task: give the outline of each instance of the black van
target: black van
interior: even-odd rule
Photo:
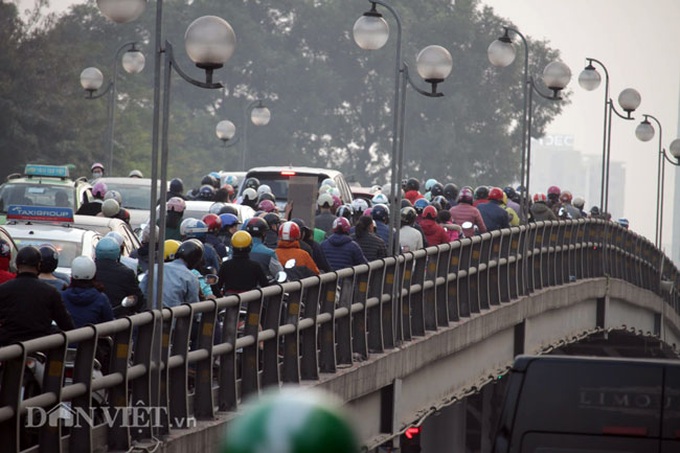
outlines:
[[[609,453],[617,452],[640,453],[663,453],[680,452],[680,360],[594,358],[569,356],[518,356],[510,373],[505,403],[501,414],[492,452],[497,453]]]

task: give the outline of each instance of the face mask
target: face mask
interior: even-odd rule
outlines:
[[[99,171],[97,171],[92,173],[93,178],[99,178],[103,176],[103,173]]]

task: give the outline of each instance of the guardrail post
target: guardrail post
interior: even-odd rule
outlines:
[[[482,256],[481,252],[482,248],[482,243],[489,240],[490,233],[485,233],[480,236],[478,241],[473,240],[470,261],[470,265],[468,278],[469,282],[469,293],[470,313],[480,313],[480,301],[479,297],[480,293],[479,286],[480,282],[479,269]]]
[[[129,416],[127,410],[129,406],[129,388],[128,375],[132,336],[132,323],[131,318],[126,317],[128,324],[126,329],[116,332],[113,336],[113,341],[109,371],[111,373],[119,373],[122,377],[122,382],[108,390],[109,397],[108,402],[110,414],[109,418],[110,424],[107,434],[107,445],[110,450],[128,450],[131,444]]]
[[[0,438],[8,452],[19,452],[20,445],[19,444],[21,425],[21,418],[19,414],[19,407],[21,399],[22,378],[25,366],[26,356],[25,348],[22,344],[18,344],[11,347],[21,348],[21,353],[11,359],[5,360],[3,362],[2,382],[0,386],[0,407],[8,406],[13,413],[11,418],[0,423]]]
[[[437,267],[439,249],[436,247],[427,247],[427,262],[425,270],[425,280],[423,288],[424,315],[425,329],[435,331],[438,329],[437,314],[436,285]]]
[[[451,249],[451,242],[443,245],[438,246],[437,263],[437,270],[435,280],[435,292],[437,311],[437,318],[438,326],[445,327],[449,326],[448,297],[448,276],[449,274],[448,267],[450,259]]]
[[[396,285],[398,270],[398,262],[396,257],[388,257],[383,260],[385,269],[384,283],[382,293],[389,296],[389,302],[380,304],[380,313],[383,337],[382,344],[385,349],[391,349],[395,347],[395,321],[396,317],[398,300],[396,297],[397,290]]]
[[[457,280],[458,284],[459,312],[460,317],[469,318],[471,313],[470,304],[470,281],[469,272],[471,265],[471,257],[473,242],[476,237],[477,236],[461,241],[460,263],[458,276]]]
[[[71,428],[69,439],[69,451],[92,451],[92,430],[95,423],[95,417],[92,408],[92,394],[91,390],[92,382],[92,371],[94,368],[94,364],[98,335],[96,326],[92,325],[92,334],[89,338],[82,340],[78,343],[77,351],[73,369],[73,384],[81,384],[85,386],[86,390],[84,394],[74,398],[71,402],[70,408],[72,412],[72,417],[77,417],[79,422],[74,424]]]
[[[509,265],[508,280],[510,296],[513,300],[518,298],[523,291],[521,287],[525,286],[520,282],[518,284],[518,277],[522,275],[521,271],[520,271],[522,264],[520,257],[522,253],[520,238],[522,234],[522,230],[518,227],[515,227],[510,230],[510,235],[505,239],[509,241],[508,252],[508,257],[507,257]]]
[[[401,312],[402,341],[408,341],[412,340],[411,315],[411,307],[410,303],[411,299],[413,269],[414,269],[413,252],[406,252],[401,255],[403,258],[402,269],[403,267],[402,279],[400,289],[403,296],[400,298]]]
[[[368,284],[370,271],[367,265],[358,266],[355,276],[356,286],[357,290],[355,303],[363,304],[363,308],[352,316],[352,340],[354,353],[359,355],[361,359],[366,359],[368,355],[367,322],[367,308],[366,303],[368,295]]]
[[[212,306],[210,310],[202,312],[197,335],[197,347],[194,349],[204,349],[208,351],[207,358],[201,360],[196,363],[194,406],[194,416],[199,419],[210,420],[214,419],[215,415],[215,405],[213,397],[213,349],[215,330],[217,315],[217,303],[211,300]],[[186,421],[188,427],[189,420]]]
[[[480,260],[477,268],[478,296],[480,311],[485,310],[489,308],[490,290],[489,284],[490,282],[490,272],[489,267],[493,254],[493,243],[496,239],[495,236],[501,235],[501,231],[495,231],[487,238],[481,242],[480,249]]]
[[[491,304],[504,303],[512,300],[510,280],[511,276],[511,267],[515,266],[509,260],[511,242],[510,238],[511,230],[503,230],[501,235],[494,239],[493,251],[496,257],[498,270],[498,289],[495,291],[499,294],[494,298],[492,295]]]
[[[256,300],[249,300],[246,305],[246,319],[243,331],[244,337],[249,336],[255,339],[253,344],[243,347],[241,365],[242,369],[241,378],[241,393],[243,398],[252,394],[259,394],[260,386],[259,359],[259,353],[260,345],[258,339],[258,335],[261,327],[262,301],[262,291],[258,289],[259,295]]]
[[[56,407],[61,404],[61,394],[63,386],[64,370],[64,363],[66,355],[67,346],[66,335],[61,331],[62,342],[60,346],[49,349],[46,353],[45,372],[41,388],[43,393],[53,393],[57,396],[55,404],[45,408],[46,412],[49,413]],[[61,423],[56,426],[51,426],[50,423],[44,423],[39,429],[39,439],[40,451],[61,451]]]
[[[318,327],[317,318],[319,311],[320,287],[320,277],[313,278],[314,284],[307,285],[303,282],[304,319],[312,319],[313,325],[300,331],[301,343],[301,365],[300,363],[301,377],[304,380],[317,380],[319,376],[318,363]]]
[[[192,304],[184,304],[189,313],[185,316],[177,316],[176,312],[172,310],[169,321],[174,326],[171,331],[172,355],[182,357],[182,364],[169,370],[169,416],[173,427],[178,428],[187,428],[177,423],[183,421],[188,421],[189,413],[189,406],[188,393],[190,369],[187,356],[189,351],[194,312]]]
[[[374,352],[381,353],[384,351],[383,338],[383,329],[381,313],[382,311],[382,303],[383,287],[385,271],[384,259],[382,267],[375,269],[371,269],[369,274],[368,289],[368,298],[366,306],[367,314],[368,338],[368,344],[369,352]],[[377,302],[369,300],[371,299],[377,299]]]
[[[341,284],[338,308],[345,308],[347,311],[347,316],[336,318],[335,324],[336,340],[337,347],[336,356],[338,365],[350,365],[353,363],[352,354],[352,331],[351,329],[353,316],[352,311],[352,305],[354,298],[356,275],[356,269],[352,268],[352,277],[346,277],[341,279]]]
[[[320,282],[321,288],[320,301],[320,313],[329,315],[331,319],[319,325],[319,371],[326,373],[334,373],[336,370],[336,357],[335,326],[336,290],[338,283],[337,274],[333,273],[335,279],[328,281],[324,279]]]
[[[236,410],[238,406],[237,385],[237,372],[236,359],[237,353],[236,349],[237,329],[239,320],[240,300],[239,296],[230,296],[226,299],[232,302],[223,309],[222,330],[220,343],[227,343],[232,346],[230,351],[218,357],[220,363],[218,381],[219,379],[218,409],[221,411],[232,411]],[[297,355],[295,358],[297,364]]]
[[[151,375],[150,371],[152,366],[152,349],[154,340],[155,324],[161,316],[158,310],[149,311],[152,317],[151,321],[140,326],[139,329],[133,357],[134,365],[142,365],[146,370],[144,375],[132,381],[132,404],[137,407],[151,407]],[[145,426],[137,426],[130,432],[134,440],[150,439],[154,438],[150,424]]]
[[[279,365],[280,339],[278,334],[281,320],[283,301],[283,289],[281,285],[277,285],[278,293],[274,295],[265,297],[263,304],[263,330],[273,330],[275,334],[274,339],[263,342],[262,359],[262,387],[277,385],[280,383]]]
[[[460,258],[461,241],[456,241],[451,244],[451,249],[449,256],[447,282],[447,288],[448,320],[451,322],[457,322],[460,320],[460,316],[458,294],[459,294],[458,287],[459,281],[458,274]]]

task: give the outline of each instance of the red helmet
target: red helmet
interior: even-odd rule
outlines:
[[[559,196],[561,192],[560,188],[556,186],[550,186],[548,189],[547,194],[550,195],[555,195]]]
[[[424,208],[422,213],[422,217],[426,219],[430,219],[434,220],[437,218],[437,214],[438,214],[437,210],[433,205],[432,207],[431,205]]]
[[[332,209],[336,210],[343,204],[341,199],[340,197],[336,195],[332,195],[333,203],[333,205]]]
[[[301,235],[300,227],[296,223],[291,221],[284,222],[279,228],[278,234],[279,239],[286,241],[295,241],[300,239]]]
[[[545,194],[543,193],[535,193],[533,197],[533,201],[536,203],[537,202],[543,202],[543,203],[547,202],[547,198]]]
[[[260,210],[268,213],[273,212],[277,210],[275,203],[270,200],[264,200],[259,203],[258,208]]]
[[[564,203],[571,203],[573,197],[571,193],[571,192],[564,190],[560,195],[560,201]]]
[[[488,200],[493,200],[502,201],[504,193],[502,189],[498,187],[494,187],[490,189],[488,198],[490,199]]]
[[[333,231],[339,233],[349,234],[351,227],[349,220],[344,217],[338,217],[333,221],[332,228]]]
[[[205,215],[202,220],[206,225],[208,229],[208,232],[216,232],[220,230],[222,226],[222,222],[220,217],[218,215],[210,213]]]

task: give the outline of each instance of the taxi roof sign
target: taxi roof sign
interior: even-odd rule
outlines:
[[[74,213],[72,208],[23,205],[10,205],[7,210],[7,220],[43,221],[54,222],[60,222],[73,223],[74,219]]]
[[[69,178],[69,170],[68,166],[45,165],[31,164],[27,164],[24,172],[26,176],[37,176],[52,177]]]

